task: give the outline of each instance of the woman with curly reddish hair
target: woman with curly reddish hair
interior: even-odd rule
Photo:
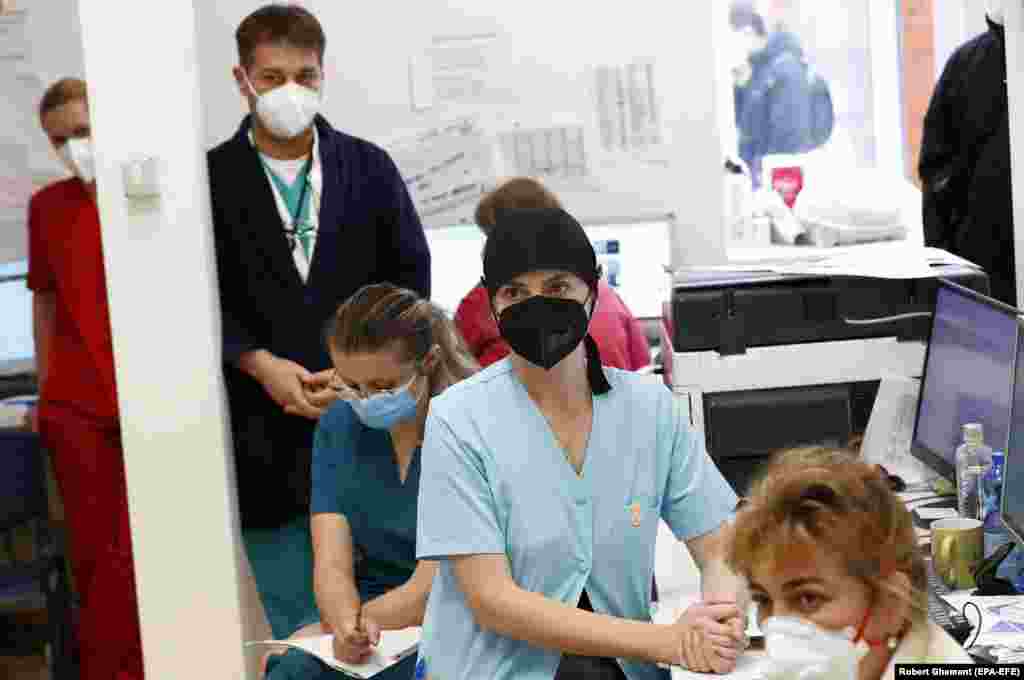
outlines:
[[[758,604],[758,615],[765,634],[771,671],[767,677],[820,677],[874,680],[893,678],[896,663],[972,663],[965,651],[939,627],[927,620],[926,570],[909,511],[876,469],[843,450],[813,448],[788,451],[775,458],[743,503],[733,525],[726,554],[727,564],[749,579],[751,599]]]

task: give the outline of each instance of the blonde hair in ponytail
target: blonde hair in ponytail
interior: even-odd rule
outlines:
[[[480,367],[464,344],[453,323],[442,310],[429,301],[421,298],[413,291],[385,283],[364,286],[339,307],[325,328],[325,339],[328,350],[345,354],[358,353],[373,353],[384,350],[396,350],[403,361],[422,361],[435,345],[439,348],[439,357],[429,376],[431,394],[436,396],[452,385],[475,373]]]

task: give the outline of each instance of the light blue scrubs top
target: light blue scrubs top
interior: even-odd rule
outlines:
[[[690,426],[688,410],[660,382],[635,374],[605,367],[612,391],[593,397],[593,423],[581,476],[576,475],[549,426],[506,359],[451,387],[431,401],[422,453],[417,535],[417,558],[441,561],[427,605],[419,658],[432,680],[552,680],[562,654],[483,630],[475,624],[447,557],[474,554],[506,554],[513,579],[521,587],[575,607],[585,587],[596,612],[642,621],[650,621],[650,595],[658,520],[663,517],[679,540],[691,539],[715,530],[732,515],[738,499],[705,451],[701,438]],[[654,664],[619,661],[629,680],[667,679],[670,673]]]

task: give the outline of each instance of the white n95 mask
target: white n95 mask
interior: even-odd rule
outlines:
[[[765,680],[857,680],[859,661],[869,652],[869,647],[852,628],[840,633],[829,631],[801,618],[781,616],[768,618],[761,626],[768,658],[762,668],[762,674]]]
[[[73,138],[67,140],[58,150],[58,154],[70,171],[86,184],[93,182],[95,178],[95,164],[91,140],[87,138]]]
[[[280,139],[291,139],[299,135],[309,128],[320,109],[321,101],[321,93],[293,82],[288,82],[261,95],[257,94],[246,74],[246,80],[250,90],[257,99],[256,112],[260,119],[270,132]]]

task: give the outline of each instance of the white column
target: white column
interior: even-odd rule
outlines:
[[[937,80],[949,58],[955,50],[968,40],[987,30],[985,18],[985,3],[974,0],[937,0],[933,3],[935,34],[934,38],[936,78]]]
[[[1020,2],[1004,1],[1005,13],[1004,23],[1006,44],[1006,61],[1011,170],[1011,193],[1013,197],[1013,214],[1018,308],[1024,301],[1024,10]]]
[[[901,174],[904,166],[904,142],[900,79],[899,28],[899,3],[894,0],[868,0],[867,7],[869,14],[869,50],[871,62],[871,84],[873,95],[873,115],[875,138],[875,157],[878,168]]]
[[[675,223],[670,231],[671,266],[720,264],[726,261],[724,210],[724,154],[718,109],[725,106],[732,110],[731,82],[721,47],[727,28],[727,3],[713,0],[685,3],[685,13],[677,17],[678,41],[675,45],[679,53],[675,70],[666,76],[675,79],[686,101],[671,103],[676,109],[664,111],[665,126],[670,131],[673,147],[674,186],[664,188],[675,213]]]
[[[96,154],[99,197],[128,486],[143,643],[147,678],[244,678],[238,549],[240,544],[221,367],[220,332],[196,48],[194,4],[191,0],[114,2],[110,0],[78,0]],[[161,169],[162,195],[155,203],[131,204],[126,198],[121,164],[141,155],[157,158]]]

